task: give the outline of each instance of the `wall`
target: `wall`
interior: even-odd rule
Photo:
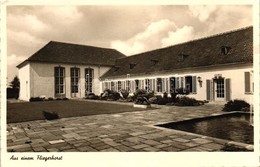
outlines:
[[[56,67],[60,65],[61,67],[65,67],[65,95],[67,98],[71,98],[71,86],[70,81],[71,83],[70,76],[70,68],[75,67],[80,68],[79,95],[78,97],[85,97],[85,77],[84,79],[85,72],[85,68],[90,68],[94,69],[93,91],[94,93],[98,95],[101,93],[99,77],[109,70],[111,68],[109,67],[100,67],[96,66],[78,65],[60,64],[38,63],[31,63],[31,97],[37,97],[42,96],[51,97],[55,97],[54,82],[54,67]]]
[[[221,74],[223,78],[227,79],[231,79],[231,85],[230,83],[231,89],[231,95],[230,93],[231,99],[240,99],[245,100],[248,102],[253,103],[253,96],[254,95],[245,93],[245,85],[244,72],[249,72],[253,69],[252,66],[227,66],[229,67],[219,68],[210,68],[195,70],[187,70],[173,73],[161,74],[146,75],[134,76],[130,76],[129,80],[133,80],[138,79],[138,80],[151,79],[161,78],[178,77],[183,77],[192,75],[193,76],[200,76],[202,81],[202,86],[200,87],[198,80],[196,84],[197,86],[197,93],[188,95],[189,97],[193,97],[197,99],[198,100],[206,100],[207,93],[206,88],[206,80],[212,80],[216,74]],[[127,77],[121,77],[123,78],[104,79],[104,81],[125,81]],[[161,93],[156,93],[159,94],[163,94]]]
[[[24,100],[28,101],[30,98],[30,88],[29,90],[30,86],[30,65],[29,63],[25,65],[22,68],[18,69],[18,77],[20,81],[20,89],[19,98],[20,100]]]

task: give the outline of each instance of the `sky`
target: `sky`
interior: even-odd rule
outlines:
[[[253,7],[249,5],[190,5],[142,6],[121,6],[116,6],[8,6],[7,9],[7,78],[9,83],[18,72],[16,66],[20,63],[28,58],[50,41],[57,41],[94,46],[116,49],[128,56],[143,52],[160,48],[191,40],[200,38],[253,25]]]

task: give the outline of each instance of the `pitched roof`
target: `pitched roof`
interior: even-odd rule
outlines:
[[[141,74],[147,74],[157,72],[170,71],[174,71],[189,68],[215,66],[231,64],[248,63],[253,63],[253,26],[237,30],[215,35],[183,43],[168,47],[146,52],[123,58],[117,59],[115,66],[102,76],[102,79],[114,77],[126,76],[126,74],[132,74],[136,75]],[[221,48],[226,46],[229,52],[226,56],[221,53]],[[136,64],[131,70],[130,68],[130,64]],[[182,57],[184,61],[179,61]]]
[[[53,41],[51,41],[39,50],[26,60],[17,66],[19,69],[24,63],[29,62],[37,62],[58,63],[69,63],[78,64],[99,65],[106,65],[111,66],[115,64],[115,60],[119,58],[125,57],[125,55],[121,53],[114,49],[103,48],[91,46],[82,45],[66,43]]]

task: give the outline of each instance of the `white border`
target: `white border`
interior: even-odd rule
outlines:
[[[259,36],[259,0],[242,0],[238,1],[230,0],[219,0],[216,2],[211,2],[204,0],[198,0],[195,2],[191,0],[180,1],[158,0],[151,1],[147,0],[140,2],[136,0],[132,1],[124,0],[113,0],[107,1],[103,0],[89,1],[68,1],[60,0],[30,1],[26,0],[20,1],[9,1],[1,2],[1,141],[1,161],[2,166],[7,167],[24,166],[28,167],[51,166],[89,166],[98,167],[111,166],[115,167],[150,166],[148,167],[159,166],[259,166],[259,125],[259,112]],[[255,116],[254,120],[255,124],[255,152],[243,153],[236,152],[232,153],[228,152],[206,153],[195,153],[189,152],[185,153],[177,152],[168,153],[164,152],[160,153],[83,153],[7,153],[6,150],[6,98],[6,63],[6,6],[13,5],[73,5],[171,5],[204,4],[210,4],[225,5],[234,4],[243,5],[249,5],[254,4],[254,46],[258,46],[254,51],[254,66],[255,92],[254,96]],[[11,154],[20,157],[24,155],[29,156],[44,155],[49,156],[54,155],[58,156],[63,155],[63,161],[50,161],[46,162],[42,161],[10,161]]]

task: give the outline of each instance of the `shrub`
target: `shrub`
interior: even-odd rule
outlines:
[[[146,97],[140,97],[142,96],[138,97],[137,98],[135,102],[135,104],[148,105],[150,105],[150,103],[147,99]]]
[[[166,105],[168,103],[168,99],[166,98],[158,98],[157,100],[157,104],[160,105]]]
[[[63,100],[70,100],[66,97],[65,97],[63,98],[61,99]]]
[[[161,101],[158,99],[162,99],[163,98],[159,95],[155,96],[154,96],[150,98],[149,99],[150,103],[154,104],[158,104],[158,101]],[[162,101],[161,103],[163,103]]]
[[[128,96],[126,100],[128,101],[126,102],[134,102],[134,96]]]
[[[174,102],[177,100],[177,95],[188,95],[190,93],[187,89],[183,88],[178,88],[173,92],[171,92],[171,97]]]
[[[104,90],[104,91],[101,95],[101,99],[112,100],[116,100],[120,99],[120,94],[118,92],[111,90],[108,89]]]
[[[32,102],[40,101],[44,101],[44,98],[38,97],[31,97],[29,101]]]
[[[123,88],[120,92],[125,100],[126,98],[127,100],[128,95],[129,97],[129,92],[128,92],[124,89]]]
[[[199,104],[199,103],[196,99],[187,97],[185,96],[181,97],[180,96],[177,100],[176,105],[181,106],[198,106]]]
[[[224,105],[224,107],[222,111],[228,111],[226,112],[233,111],[241,111],[246,108],[250,108],[250,105],[246,102],[244,100],[240,100],[236,99],[234,101],[232,100],[228,102]]]
[[[19,88],[7,88],[7,98],[14,98],[18,99],[19,95]]]
[[[90,99],[94,100],[99,99],[99,96],[98,96],[94,94],[92,95],[88,95],[86,98],[86,99]]]
[[[59,119],[59,115],[55,112],[52,112],[42,111],[43,115],[44,115],[45,119],[50,120]]]
[[[51,97],[48,98],[49,101],[53,101],[55,99]]]
[[[134,94],[134,99],[137,99],[137,97],[144,97],[148,99],[154,96],[154,92],[152,91],[153,92],[148,92],[144,89],[137,89]]]

